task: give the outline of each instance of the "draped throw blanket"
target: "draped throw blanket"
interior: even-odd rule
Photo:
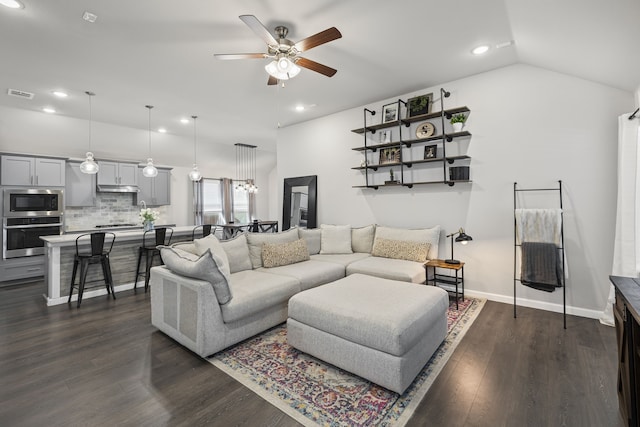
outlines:
[[[522,257],[521,268],[521,283],[526,286],[543,291],[552,292],[558,287],[562,287],[562,264],[559,249],[554,243],[524,242],[521,248]]]

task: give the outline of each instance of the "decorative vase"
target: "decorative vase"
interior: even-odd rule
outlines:
[[[455,132],[461,132],[464,125],[464,123],[462,122],[457,122],[452,124],[454,133]]]
[[[144,221],[143,224],[143,231],[147,231],[155,229],[154,228],[154,222],[152,221]]]

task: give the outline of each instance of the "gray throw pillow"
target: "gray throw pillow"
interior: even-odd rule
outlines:
[[[321,229],[298,229],[299,237],[305,240],[308,249],[309,255],[314,255],[319,253],[321,249]]]
[[[229,284],[229,278],[225,276],[214,260],[209,249],[202,255],[198,256],[182,250],[170,247],[161,247],[161,256],[165,266],[175,273],[181,275],[192,278],[209,282],[212,286],[218,302],[223,305],[229,302],[232,298],[232,293]]]
[[[220,241],[222,247],[226,253],[229,264],[230,273],[234,273],[247,270],[251,270],[253,267],[250,259],[249,250],[245,233],[243,233],[231,239]]]
[[[351,239],[352,249],[354,253],[371,253],[373,245],[375,232],[375,224],[370,225],[358,228],[352,228],[351,233]]]

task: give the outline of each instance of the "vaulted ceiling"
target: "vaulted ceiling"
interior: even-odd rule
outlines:
[[[524,63],[580,77],[631,92],[640,86],[640,57],[637,53],[640,40],[640,2],[636,0],[537,0],[400,0],[384,2],[361,0],[319,0],[312,2],[288,0],[184,0],[178,1],[158,0],[21,0],[25,7],[17,10],[0,7],[0,106],[39,111],[46,106],[55,107],[57,114],[88,119],[87,89],[97,94],[93,99],[93,120],[140,129],[147,129],[147,104],[153,105],[153,128],[164,126],[168,132],[192,137],[192,126],[179,123],[181,118],[198,115],[199,141],[221,143],[251,143],[273,151],[278,124],[284,126],[512,64]],[[284,86],[267,86],[266,59],[222,61],[213,58],[214,53],[266,52],[264,43],[237,16],[252,13],[271,31],[279,24],[289,27],[289,39],[297,41],[335,25],[343,38],[307,51],[303,56],[339,70],[332,79],[306,69]],[[8,88],[36,93],[32,101],[5,95]],[[470,50],[481,43],[492,47],[482,56],[471,55]],[[54,97],[53,90],[65,90],[69,95],[65,100]],[[82,19],[85,11],[98,16],[93,24]],[[511,41],[515,43],[499,49],[495,46]],[[294,111],[298,104],[306,106],[303,112]]]

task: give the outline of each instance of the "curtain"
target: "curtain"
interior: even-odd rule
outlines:
[[[619,126],[618,145],[618,185],[616,226],[612,274],[617,276],[638,277],[639,268],[638,259],[640,241],[639,234],[640,230],[638,218],[640,214],[640,178],[638,171],[640,150],[638,149],[640,142],[638,129],[640,124],[638,119],[628,120],[630,114],[623,114],[618,119]],[[614,325],[612,306],[615,301],[614,285],[610,285],[608,300],[604,312],[600,318],[600,322],[607,325]]]

